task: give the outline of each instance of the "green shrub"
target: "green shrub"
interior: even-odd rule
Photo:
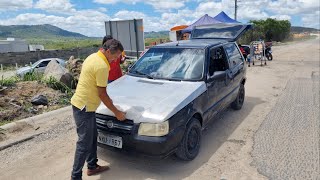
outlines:
[[[2,76],[0,80],[0,86],[12,86],[19,81],[19,78],[15,76],[9,78],[5,78]]]
[[[41,82],[42,77],[43,79],[43,75],[42,73],[38,73],[33,71],[33,72],[25,74],[22,78],[22,81],[36,81]]]
[[[73,93],[72,89],[67,86],[61,82],[60,82],[53,77],[52,76],[48,79],[45,79],[41,81],[43,82],[49,87],[56,90],[60,90],[61,92],[67,94],[65,95],[68,95],[66,96],[71,98],[73,94]]]

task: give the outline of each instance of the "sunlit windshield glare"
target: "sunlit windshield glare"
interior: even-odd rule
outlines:
[[[204,49],[168,48],[151,48],[146,52],[130,70],[130,73],[135,75],[146,76],[150,78],[186,80],[198,80],[203,77],[204,61],[205,57]]]

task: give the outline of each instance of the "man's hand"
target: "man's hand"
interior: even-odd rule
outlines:
[[[119,112],[115,113],[116,118],[120,121],[122,121],[126,120],[125,114],[126,115],[124,112],[120,111],[117,111]]]
[[[119,110],[114,106],[113,102],[108,95],[105,87],[97,87],[98,89],[98,93],[101,100],[106,106],[107,108],[111,110],[119,121],[124,121],[126,119],[125,114],[125,113]]]

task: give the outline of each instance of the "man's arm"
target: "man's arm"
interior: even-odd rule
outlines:
[[[106,87],[97,87],[98,89],[98,93],[101,100],[107,107],[109,109],[113,112],[118,120],[122,121],[126,119],[125,114],[125,113],[117,109],[114,105],[112,101],[108,95],[106,91]]]

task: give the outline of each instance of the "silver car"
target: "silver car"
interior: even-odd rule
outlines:
[[[37,73],[44,73],[45,70],[47,66],[51,60],[56,60],[58,64],[59,64],[64,67],[65,67],[66,63],[65,60],[57,58],[46,58],[48,59],[44,59],[38,60],[38,61],[34,63],[30,66],[23,67],[17,70],[17,75],[21,77],[22,77],[28,73],[36,72]]]

